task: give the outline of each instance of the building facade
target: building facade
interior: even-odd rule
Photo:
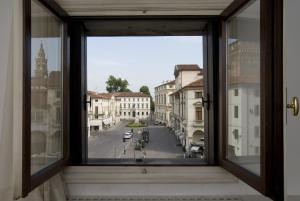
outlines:
[[[122,93],[118,93],[116,96],[117,104],[119,104],[120,110],[120,118],[123,120],[145,120],[149,118],[150,114],[150,95],[145,94],[140,92],[126,92]]]
[[[54,157],[60,157],[62,153],[60,144],[62,133],[62,101],[61,76],[62,74],[58,67],[51,67],[52,70],[48,70],[48,63],[42,42],[41,42],[39,50],[35,59],[35,67],[34,74],[31,79],[31,134],[32,146],[31,150],[34,157],[32,159],[34,165],[34,169],[40,167],[45,156],[47,157],[47,160],[55,160]]]
[[[258,75],[260,74],[259,62],[259,44],[253,42],[239,41],[234,41],[229,44],[229,53],[228,71],[230,71],[228,78],[228,122],[228,149],[229,157],[242,156],[256,156],[260,154],[260,79]]]
[[[88,101],[91,101],[90,106],[89,104],[87,105],[88,111],[87,116],[88,136],[92,135],[105,128],[107,128],[114,125],[120,121],[119,115],[119,111],[120,109],[116,103],[113,94],[107,93],[88,92]]]
[[[175,80],[171,81],[168,81],[156,87],[155,88],[155,108],[154,117],[155,121],[160,122],[164,124],[168,127],[172,126],[171,125],[171,116],[172,108],[170,96],[175,90]]]
[[[109,127],[113,126],[122,120],[136,120],[136,121],[149,119],[150,111],[150,96],[146,94],[139,92],[127,92],[105,93],[99,93],[90,91],[88,92],[87,101],[92,102],[89,104],[87,104],[88,111],[87,116],[88,136],[95,134],[99,131]]]
[[[204,134],[204,109],[202,106],[202,98],[204,86],[203,81],[203,72],[198,65],[176,65],[174,70],[175,82],[175,92],[171,94],[171,103],[173,107],[171,115],[171,127],[174,129],[176,137],[180,140],[182,146],[189,150],[192,145],[198,145],[203,144]]]

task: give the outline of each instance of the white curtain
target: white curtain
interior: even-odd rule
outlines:
[[[22,74],[23,62],[22,58],[23,28],[23,15],[22,0],[0,0],[0,201],[11,201],[16,199],[29,201],[64,201],[65,199],[64,184],[61,175],[57,175],[36,189],[25,198],[21,199],[22,185],[22,82],[23,78]]]

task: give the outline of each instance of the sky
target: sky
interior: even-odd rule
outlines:
[[[154,95],[154,87],[160,85],[163,81],[175,79],[174,74],[174,68],[176,64],[198,64],[202,69],[203,63],[202,38],[201,36],[175,36],[161,37],[88,37],[87,42],[87,85],[88,90],[102,92],[106,92],[106,85],[105,83],[109,76],[112,75],[126,79],[129,83],[128,88],[133,91],[139,91],[139,88],[144,85],[148,86],[152,95]]]

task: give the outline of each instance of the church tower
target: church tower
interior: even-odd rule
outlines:
[[[38,54],[36,58],[36,62],[35,77],[38,78],[47,78],[48,76],[47,64],[47,60],[45,56],[44,47],[43,49],[43,45],[41,42],[40,48]]]

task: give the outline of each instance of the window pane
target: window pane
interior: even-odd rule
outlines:
[[[62,53],[61,49],[62,37],[62,23],[44,7],[37,1],[32,1],[31,7],[32,9],[32,16],[31,21],[32,25],[31,54],[31,109],[31,175],[48,165],[62,158],[62,78]]]
[[[253,1],[243,10],[231,18],[227,24],[227,102],[228,133],[227,140],[227,159],[245,168],[258,175],[260,174],[260,136],[258,128],[260,128],[260,114],[259,112],[260,98],[260,31],[259,0]]]

